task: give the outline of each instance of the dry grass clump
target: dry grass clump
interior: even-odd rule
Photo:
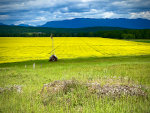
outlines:
[[[61,92],[66,93],[71,91],[77,88],[78,87],[80,87],[78,86],[82,84],[80,83],[76,80],[64,80],[62,81],[55,81],[48,84],[44,84],[43,88],[42,89],[41,94],[45,93],[45,91],[51,94],[55,94]]]
[[[43,88],[42,89],[41,94],[45,93],[46,92],[50,94],[55,94],[61,92],[65,93],[70,92],[78,88],[79,90],[81,86],[82,87],[83,87],[87,88],[90,93],[94,93],[100,95],[114,95],[118,96],[123,94],[124,95],[130,95],[132,96],[134,95],[141,96],[139,95],[143,96],[147,94],[144,91],[142,86],[141,85],[129,84],[129,85],[121,83],[123,84],[121,84],[118,79],[115,85],[115,80],[109,79],[104,81],[112,80],[113,81],[113,85],[112,82],[107,82],[104,86],[104,82],[102,85],[101,82],[102,81],[94,81],[96,82],[92,81],[93,82],[89,81],[85,83],[86,82],[80,82],[74,79],[75,80],[65,80],[55,81],[48,84],[44,84]]]
[[[140,85],[130,85],[132,86],[124,85],[106,85],[100,86],[102,85],[95,83],[91,83],[93,84],[88,84],[89,91],[91,92],[91,91],[100,96],[105,96],[103,95],[110,96],[120,96],[124,95],[137,96],[146,96],[146,94]]]
[[[108,84],[108,83],[104,85],[104,83],[102,86],[100,82],[90,82],[92,81],[86,82],[80,82],[74,79],[75,80],[65,80],[55,81],[48,84],[44,84],[44,85],[41,92],[42,97],[43,101],[43,102],[46,106],[50,101],[50,103],[55,101],[56,100],[67,101],[69,102],[73,99],[69,99],[76,97],[76,101],[77,100],[79,99],[81,102],[82,98],[91,98],[91,96],[100,97],[106,96],[116,98],[116,97],[127,96],[125,97],[132,96],[138,96],[147,97],[147,95],[142,86],[140,85],[132,85],[118,84]],[[65,96],[66,98],[67,96],[66,100],[63,100]]]
[[[12,85],[14,86],[3,87],[5,88],[0,87],[0,93],[1,93],[8,91],[12,91],[10,92],[15,91],[17,92],[20,93],[22,92],[22,86],[20,85]]]

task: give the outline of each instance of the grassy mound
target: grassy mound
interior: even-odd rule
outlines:
[[[98,98],[106,96],[114,99],[124,97],[124,98],[128,98],[128,96],[139,96],[144,98],[142,99],[146,99],[148,97],[145,91],[146,91],[146,87],[145,89],[144,86],[132,84],[132,86],[130,82],[129,84],[121,83],[121,79],[116,85],[115,81],[116,82],[115,78],[113,84],[108,83],[104,85],[105,84],[101,84],[101,82],[94,81],[80,82],[75,79],[71,79],[73,80],[60,80],[52,82],[48,84],[44,84],[44,85],[41,91],[42,101],[44,105],[52,104],[56,102],[56,104],[58,100],[64,99],[64,97],[66,97],[65,100],[70,104],[72,103],[71,99],[75,96],[77,100],[82,100],[82,98],[86,98],[87,100],[93,96]],[[69,96],[70,94],[74,96]],[[59,100],[59,103],[61,103],[64,101],[60,102]]]

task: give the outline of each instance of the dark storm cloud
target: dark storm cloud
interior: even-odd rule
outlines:
[[[38,25],[43,24],[48,21],[57,20],[69,19],[76,18],[143,18],[150,19],[150,0],[0,0],[0,22],[2,22],[8,24],[25,24]]]

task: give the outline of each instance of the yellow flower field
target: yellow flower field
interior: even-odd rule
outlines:
[[[145,55],[150,54],[150,43],[134,42],[114,39],[104,38],[98,38],[92,37],[88,38],[84,37],[55,37],[54,39],[54,43],[55,53],[58,58],[58,59],[67,58],[88,57],[96,57],[115,56],[119,56],[138,55]],[[0,63],[13,62],[23,61],[28,60],[49,59],[49,58],[52,53],[52,43],[51,38],[48,37],[44,38],[26,38],[18,37],[20,38],[10,37],[0,37]]]

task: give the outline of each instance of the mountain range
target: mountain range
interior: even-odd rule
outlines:
[[[115,19],[111,19],[105,18],[107,19],[100,18],[102,19],[86,18],[77,18],[68,20],[56,21],[52,21],[48,22],[41,26],[41,27],[45,27],[62,28],[75,28],[92,27],[101,26],[118,27],[124,28],[137,29],[150,29],[150,20],[138,18],[139,19],[129,19],[121,18]]]
[[[4,25],[6,24],[0,23],[0,25]]]
[[[27,24],[20,24],[16,26],[18,26],[29,27],[31,26]]]
[[[116,19],[118,18],[113,19],[103,18],[99,19],[89,18],[77,18],[73,19],[64,20],[54,21],[50,21],[44,24],[45,25],[37,26],[33,26],[36,27],[41,27],[58,28],[78,28],[95,27],[117,27],[121,28],[136,29],[150,29],[150,20],[138,18],[139,19],[130,19],[120,18]],[[20,24],[18,25],[9,25],[12,26],[18,26],[29,27],[33,27],[27,24]],[[4,25],[6,24],[0,23],[0,25]]]

